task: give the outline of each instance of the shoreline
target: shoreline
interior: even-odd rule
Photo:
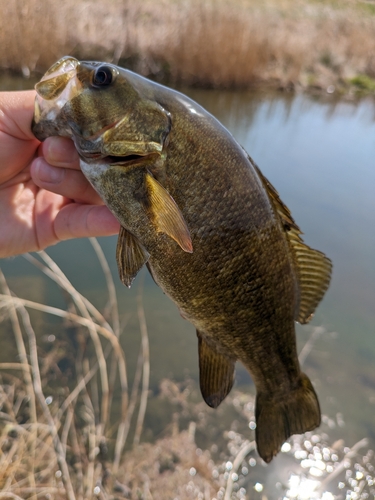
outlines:
[[[309,86],[302,86],[298,84],[282,86],[279,82],[269,82],[265,81],[253,82],[247,86],[230,88],[226,87],[203,85],[190,85],[186,83],[177,81],[171,81],[158,78],[159,75],[148,74],[143,76],[163,85],[173,88],[181,92],[185,93],[187,88],[207,90],[217,90],[239,92],[251,92],[265,94],[295,95],[304,94],[314,98],[334,100],[340,100],[348,102],[355,102],[365,98],[375,98],[375,90],[370,89],[356,85],[350,85],[335,87],[332,91],[332,85],[326,89],[315,85]],[[33,89],[35,84],[38,83],[43,74],[42,72],[35,72],[25,75],[19,70],[14,70],[4,69],[0,67],[0,91],[26,90]],[[123,67],[136,73],[136,69],[124,65]]]

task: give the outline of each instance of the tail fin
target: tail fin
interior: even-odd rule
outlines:
[[[319,403],[314,389],[309,379],[305,374],[301,374],[301,379],[299,387],[288,394],[282,399],[272,399],[266,394],[258,393],[256,400],[256,440],[258,452],[261,457],[268,464],[279,451],[284,442],[293,434],[303,433],[312,430],[320,425],[321,416]]]

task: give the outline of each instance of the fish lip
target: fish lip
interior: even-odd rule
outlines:
[[[154,162],[161,158],[166,156],[166,151],[167,141],[164,140],[162,144],[153,143],[153,147],[145,148],[141,146],[138,148],[130,148],[130,149],[128,154],[108,154],[108,151],[103,151],[103,148],[99,141],[98,141],[92,150],[89,143],[87,150],[82,143],[81,144],[76,135],[73,139],[80,156],[87,164],[96,164],[101,163],[109,166],[124,167],[136,166],[140,164],[149,164]]]
[[[156,159],[159,155],[158,153],[138,154],[120,155],[122,156],[110,155],[104,155],[100,152],[80,152],[80,155],[84,160],[87,164],[93,163],[97,164],[98,163],[107,164],[105,165],[120,167],[122,166],[127,167],[140,164],[148,163],[151,161]]]

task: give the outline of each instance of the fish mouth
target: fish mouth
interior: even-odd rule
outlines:
[[[156,160],[159,156],[159,153],[137,154],[132,153],[128,155],[108,155],[104,156],[100,153],[91,153],[81,153],[82,158],[88,163],[102,163],[111,166],[127,167],[140,164],[149,163]]]
[[[99,164],[111,166],[125,167],[148,164],[156,161],[165,155],[168,141],[166,136],[160,141],[135,141],[124,138],[118,141],[114,140],[108,140],[106,136],[114,127],[110,126],[102,133],[96,137],[84,138],[80,135],[73,134],[73,140],[81,158],[88,164]]]

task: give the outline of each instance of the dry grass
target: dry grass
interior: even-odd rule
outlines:
[[[267,470],[255,451],[255,442],[249,440],[253,435],[255,424],[253,397],[234,390],[216,411],[208,408],[189,381],[179,384],[166,380],[162,381],[158,398],[166,403],[171,410],[171,418],[162,438],[154,443],[139,443],[147,403],[149,374],[148,337],[140,292],[137,303],[141,341],[141,350],[129,398],[125,354],[120,345],[120,327],[115,290],[107,262],[96,240],[90,240],[105,274],[109,299],[105,316],[74,288],[58,266],[45,252],[40,252],[37,258],[26,254],[27,259],[58,285],[68,299],[66,310],[14,296],[0,270],[0,321],[9,321],[17,353],[13,359],[0,364],[0,499],[45,500],[119,500],[123,498],[163,500],[177,498],[181,500],[236,500],[255,498],[252,493],[255,484],[266,480]],[[328,432],[341,423],[343,416],[337,415],[337,422],[323,415],[323,427],[318,431],[291,438],[289,449],[285,449],[286,463],[279,459],[280,475],[288,469],[305,489],[304,480],[315,484],[312,498],[320,498],[317,492],[330,491],[339,499],[352,487],[360,500],[374,495],[374,452],[361,450],[368,446],[366,438],[347,449],[342,439],[331,444]],[[42,325],[28,314],[32,310],[59,317],[72,333],[63,340],[55,340],[52,348],[47,352],[40,346],[40,333],[34,331],[33,324]],[[301,364],[306,359],[318,337],[324,332],[324,328],[312,328],[311,336],[300,355]],[[288,486],[288,477],[279,477],[277,467],[271,472],[276,481],[283,482],[283,499],[296,498],[294,489]],[[68,356],[70,336],[75,346],[67,375],[59,367],[59,361]],[[122,400],[121,410],[117,415],[112,403],[117,379],[116,393]],[[130,436],[129,430],[132,420],[134,425],[133,446],[124,454],[124,447]],[[274,498],[265,485],[261,498]],[[321,471],[320,483],[316,481],[317,463]],[[308,455],[310,465],[300,465]],[[50,384],[54,378],[59,384]]]
[[[143,373],[149,370],[145,349],[141,351],[141,362],[138,366],[131,398],[128,402],[128,388],[125,356],[119,342],[120,331],[116,297],[108,265],[96,240],[91,240],[106,277],[108,288],[110,319],[106,319],[92,304],[75,289],[53,260],[44,252],[39,253],[39,259],[26,254],[27,259],[58,285],[69,298],[69,307],[65,310],[13,296],[4,277],[0,273],[0,310],[10,319],[18,353],[18,362],[4,363],[0,366],[2,383],[0,387],[1,408],[0,421],[1,432],[0,445],[0,498],[36,498],[42,495],[46,498],[88,499],[93,497],[108,498],[102,493],[93,495],[98,487],[100,492],[112,487],[110,476],[116,477],[129,431],[131,421],[138,405],[144,408],[147,398],[147,388],[138,396],[137,382]],[[46,355],[37,345],[37,338],[27,310],[35,310],[62,318],[66,326],[74,329],[77,344],[80,348],[75,359],[71,361],[72,380],[59,374],[60,383],[57,389],[50,386],[49,380],[61,359],[66,356],[66,345],[56,340],[55,348]],[[120,386],[121,409],[120,415],[112,416],[111,411],[112,395],[116,384]],[[138,433],[142,428],[144,413],[138,412]],[[147,329],[143,324],[143,336],[147,336]],[[139,301],[139,310],[142,315],[142,305]],[[112,428],[116,421],[116,433]],[[108,447],[113,448],[109,454]]]
[[[375,5],[361,0],[349,0],[320,2],[316,0],[237,0],[233,2],[226,0],[159,0],[156,9],[154,1],[112,0],[106,3],[95,0],[56,2],[52,0],[38,1],[0,0],[0,42],[1,46],[0,67],[16,70],[22,69],[25,74],[35,70],[42,72],[58,58],[68,53],[84,58],[103,59],[121,63],[141,73],[161,80],[213,87],[244,87],[263,84],[284,88],[309,87],[347,89],[350,81],[359,75],[367,75],[371,79],[375,77]]]
[[[226,480],[212,476],[213,464],[210,453],[199,451],[195,442],[196,427],[202,435],[211,420],[200,397],[198,403],[187,402],[192,391],[189,382],[182,387],[166,380],[161,385],[159,398],[167,399],[176,411],[165,438],[155,444],[139,444],[144,422],[149,390],[149,358],[148,335],[142,301],[142,287],[138,288],[137,305],[141,342],[140,352],[131,390],[128,389],[126,359],[119,340],[121,331],[115,289],[109,267],[99,244],[95,239],[90,239],[104,273],[108,297],[105,316],[90,302],[76,290],[55,262],[44,251],[35,256],[25,254],[25,258],[58,285],[66,298],[67,308],[63,309],[15,296],[0,269],[0,322],[9,322],[9,335],[17,346],[14,359],[0,364],[0,498],[31,500],[39,498],[50,500],[89,500],[95,498],[110,500],[125,498],[145,498],[161,499],[178,497],[182,500],[197,498],[211,499],[219,488],[224,488]],[[63,326],[71,332],[58,339],[54,335],[52,348],[47,351],[40,345],[43,337],[34,330],[34,324],[42,329],[43,322],[34,314],[30,317],[29,311],[38,311],[45,315],[60,318]],[[133,443],[124,461],[124,447],[131,437]],[[58,366],[63,359],[67,365],[65,374]],[[121,397],[120,411],[111,402]],[[198,472],[194,479],[191,473],[192,467]],[[230,401],[220,411],[232,406]],[[180,431],[180,424],[189,430]]]

